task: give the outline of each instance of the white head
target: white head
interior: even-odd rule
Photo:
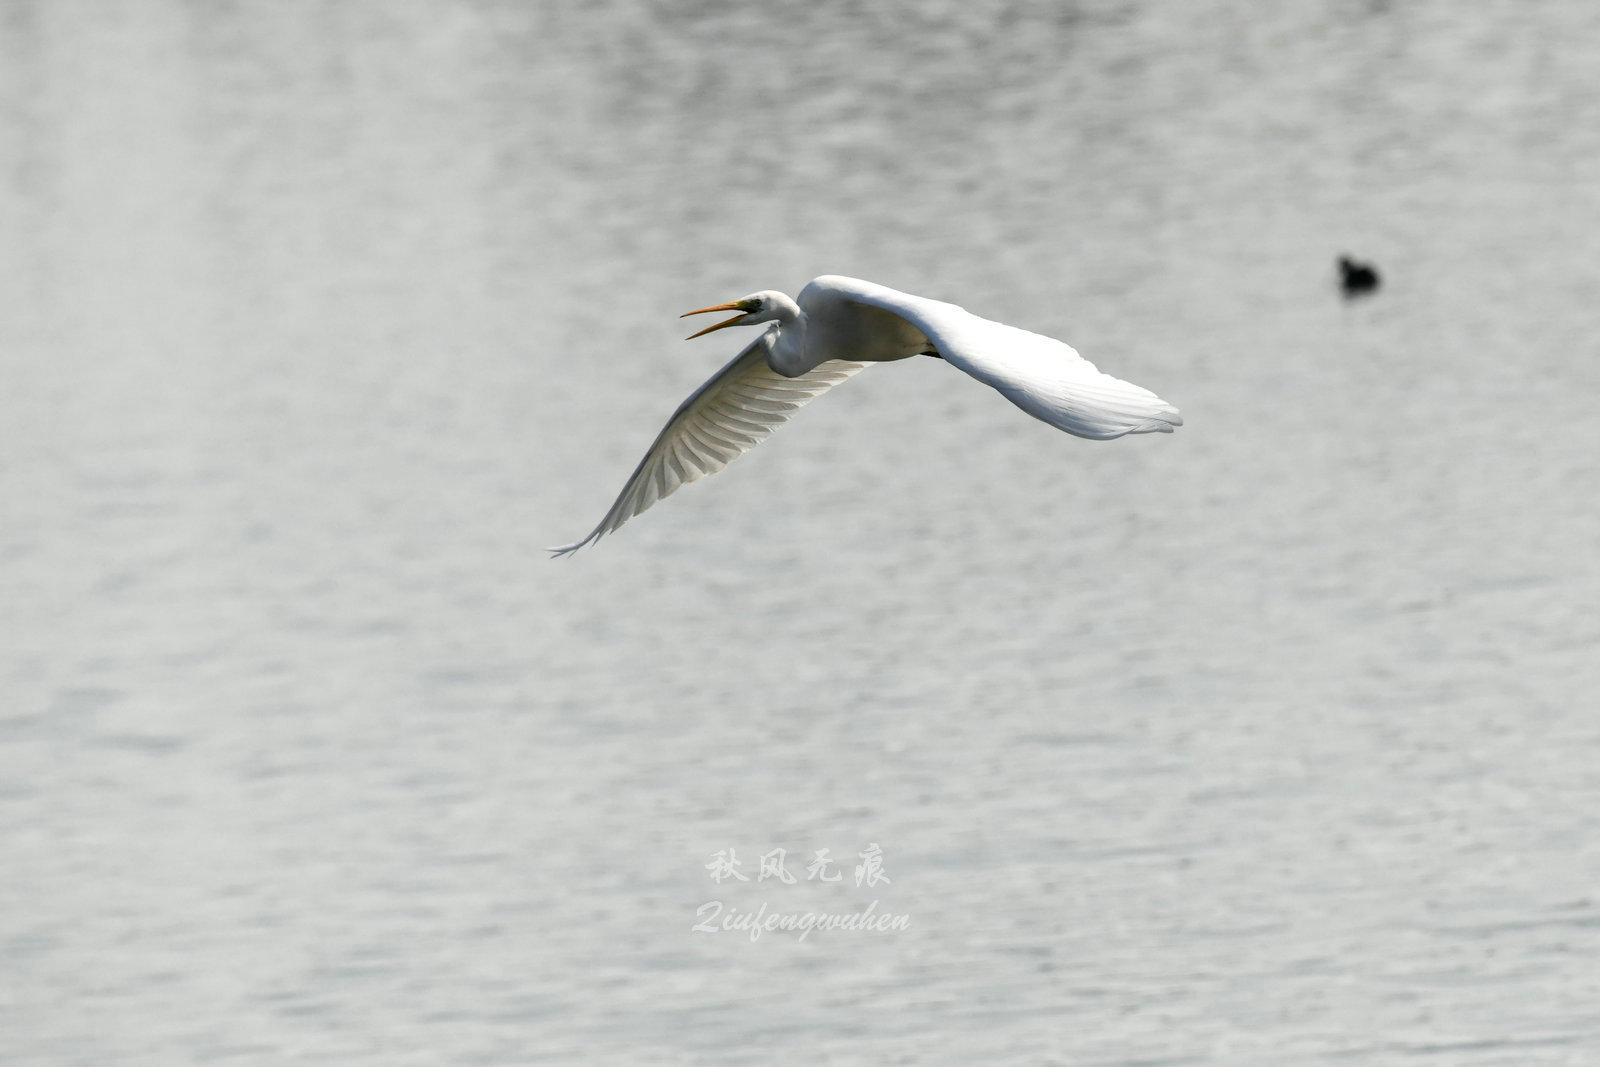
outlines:
[[[690,335],[689,340],[729,326],[776,322],[783,326],[793,321],[799,314],[799,308],[787,295],[776,291],[767,290],[754,293],[735,301],[694,310],[679,317],[724,311],[736,311],[740,313],[731,318]]]

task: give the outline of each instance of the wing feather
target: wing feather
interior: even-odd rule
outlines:
[[[549,550],[558,556],[569,554],[611,532],[684,485],[716,472],[765,439],[810,400],[863,369],[866,363],[831,360],[796,378],[786,378],[770,368],[768,360],[774,333],[766,330],[685,401],[667,422],[600,523],[582,541]]]
[[[1104,440],[1137,433],[1170,432],[1183,421],[1178,409],[1146,389],[1103,373],[1062,341],[981,318],[953,304],[917,297],[862,280],[826,275],[813,281],[800,301],[805,307],[807,294],[852,300],[897,314],[922,332],[946,361],[1002,393],[1024,411],[1064,431],[1085,438]]]

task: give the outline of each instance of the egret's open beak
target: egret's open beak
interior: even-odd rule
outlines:
[[[740,324],[747,316],[747,310],[742,302],[731,302],[694,310],[683,314],[680,318],[700,314],[725,311],[740,311],[738,315],[692,334],[688,339],[693,339],[723,328]]]

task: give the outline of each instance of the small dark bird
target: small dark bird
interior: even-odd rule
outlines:
[[[1349,301],[1374,292],[1381,286],[1381,278],[1375,266],[1354,260],[1342,254],[1339,259],[1342,295]]]

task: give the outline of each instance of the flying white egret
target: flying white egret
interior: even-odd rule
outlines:
[[[915,296],[854,278],[827,275],[809,282],[796,301],[777,291],[761,291],[732,302],[698,309],[682,317],[726,310],[738,314],[692,335],[691,339],[731,326],[768,323],[766,330],[680,405],[653,443],[600,523],[582,541],[549,550],[561,557],[609,533],[683,485],[715,472],[767,437],[805,403],[874,362],[887,362],[919,355],[937,356],[994,388],[1031,415],[1076,436],[1102,441],[1134,433],[1170,432],[1183,421],[1177,409],[1147,390],[1103,373],[1061,341],[975,316],[955,305]]]

